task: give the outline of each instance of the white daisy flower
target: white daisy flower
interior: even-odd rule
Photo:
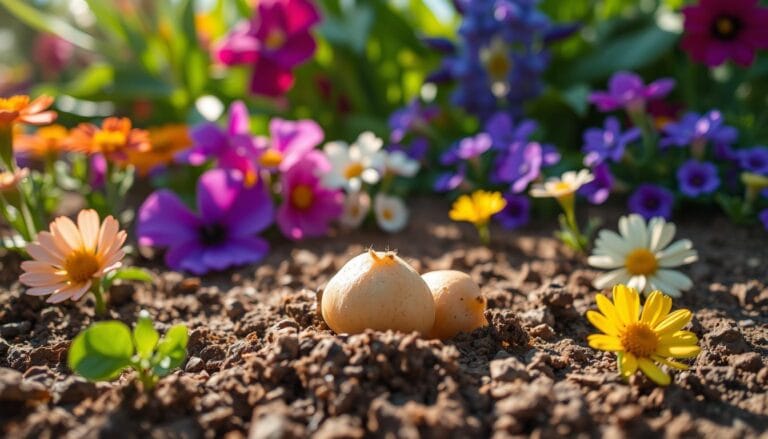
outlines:
[[[356,228],[360,226],[370,210],[370,206],[371,202],[370,197],[367,192],[363,191],[353,192],[346,195],[344,202],[342,215],[339,222],[344,226],[350,228]]]
[[[374,211],[377,222],[381,229],[387,232],[392,233],[400,231],[407,225],[408,215],[408,211],[403,200],[400,197],[390,196],[380,193],[376,195],[374,202]]]
[[[682,290],[688,290],[692,285],[691,278],[671,268],[692,263],[698,259],[697,252],[693,249],[690,239],[679,240],[669,246],[676,232],[676,226],[659,217],[652,218],[647,224],[641,215],[632,214],[619,219],[619,234],[609,230],[601,230],[595,244],[593,255],[588,258],[588,263],[593,267],[612,270],[595,279],[593,285],[599,289],[608,288],[618,284],[624,284],[647,294],[654,290],[660,290],[673,297],[679,297]]]
[[[407,177],[413,177],[419,171],[420,165],[419,161],[410,158],[408,155],[401,151],[394,151],[386,154],[385,163],[385,173],[390,174]]]
[[[359,191],[363,183],[374,184],[379,181],[384,167],[384,153],[381,149],[383,141],[370,132],[363,132],[352,145],[348,145],[344,142],[338,141],[329,143],[324,146],[324,150],[331,164],[331,170],[324,176],[323,183],[330,188],[343,188],[353,192]]]
[[[594,176],[587,169],[583,169],[577,172],[575,171],[568,171],[562,174],[560,178],[554,177],[549,179],[543,183],[534,184],[530,191],[530,195],[534,197],[552,197],[560,199],[573,195],[581,186],[594,180]]]

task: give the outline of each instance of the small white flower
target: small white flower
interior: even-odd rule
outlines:
[[[331,164],[331,170],[324,177],[324,184],[331,188],[343,188],[353,192],[359,191],[363,183],[374,184],[379,181],[384,167],[384,153],[381,149],[383,141],[370,132],[363,132],[352,145],[348,145],[344,142],[339,141],[327,143],[323,148]]]
[[[417,160],[411,159],[408,155],[401,151],[392,151],[394,152],[387,153],[385,161],[385,172],[400,176],[409,177],[413,177],[419,170],[420,164]]]
[[[560,178],[554,177],[547,180],[546,182],[533,185],[530,191],[530,195],[534,197],[551,197],[560,198],[569,196],[575,193],[581,186],[594,180],[594,176],[587,169],[583,169],[577,172],[575,171],[568,171],[562,174]]]
[[[669,269],[694,262],[699,258],[690,240],[681,240],[669,245],[674,237],[676,229],[675,225],[659,217],[651,219],[647,224],[640,215],[633,214],[619,219],[619,234],[609,230],[601,230],[595,244],[593,255],[588,258],[588,263],[593,267],[612,270],[596,278],[593,285],[599,289],[607,288],[619,284],[624,284],[647,294],[654,290],[659,290],[673,297],[679,297],[682,290],[688,290],[692,285],[692,280],[680,272]]]
[[[363,191],[353,192],[346,195],[343,208],[343,212],[339,222],[344,226],[350,228],[356,228],[360,226],[370,210],[370,206],[371,202],[370,197],[367,192]]]
[[[398,232],[406,226],[408,218],[408,211],[402,199],[398,197],[385,195],[380,193],[376,195],[374,202],[374,210],[377,222],[381,229],[387,232],[392,233]]]

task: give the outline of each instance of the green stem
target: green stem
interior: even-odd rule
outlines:
[[[97,316],[104,316],[106,313],[106,305],[102,288],[101,282],[95,282],[92,287],[91,290],[95,298],[95,312]]]
[[[482,224],[477,224],[476,226],[479,236],[481,243],[487,247],[490,243],[490,232],[489,227],[487,222]]]
[[[13,124],[0,124],[0,164],[10,172],[15,171],[15,165],[13,155]]]
[[[645,111],[630,111],[629,114],[631,120],[641,131],[641,135],[643,146],[643,153],[641,159],[641,164],[647,164],[653,157],[656,149],[657,137],[656,131],[653,125],[653,121]]]

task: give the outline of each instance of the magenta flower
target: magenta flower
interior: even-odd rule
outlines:
[[[229,120],[227,130],[223,129],[214,123],[204,123],[194,128],[191,133],[193,144],[191,148],[181,152],[177,157],[179,161],[196,166],[200,166],[210,160],[215,161],[218,168],[239,170],[245,177],[247,184],[252,185],[256,180],[258,175],[255,162],[257,143],[255,138],[250,134],[248,109],[242,101],[237,101],[232,103],[229,109]]]
[[[314,5],[309,0],[260,0],[255,14],[250,20],[239,25],[220,43],[216,50],[217,58],[226,65],[253,64],[253,71],[250,84],[251,93],[271,96],[281,96],[293,86],[294,80],[292,70],[295,66],[304,62],[314,54],[316,44],[310,32],[311,27],[319,22],[320,16]]]
[[[324,134],[320,126],[312,120],[289,121],[274,117],[270,122],[269,127],[270,139],[261,137],[257,140],[259,144],[257,152],[259,164],[265,169],[285,172],[296,164],[308,153],[323,141]]]
[[[282,233],[290,239],[299,240],[308,237],[322,236],[327,233],[330,222],[336,219],[343,213],[344,194],[339,190],[330,190],[321,186],[321,175],[330,171],[330,165],[326,157],[320,151],[312,151],[307,154],[297,163],[284,173],[281,180],[283,203],[278,209],[277,216],[277,224]]]
[[[214,169],[206,172],[200,177],[197,187],[197,205],[199,214],[194,213],[171,191],[163,188],[151,194],[141,206],[138,214],[137,233],[140,245],[166,247],[165,261],[168,266],[176,270],[184,270],[197,274],[203,274],[213,270],[221,270],[234,266],[258,262],[266,256],[269,250],[268,242],[255,235],[266,229],[274,220],[274,208],[270,194],[262,183],[246,187],[242,174],[236,170]]]
[[[589,97],[589,101],[597,106],[600,111],[605,112],[623,108],[630,112],[643,111],[647,102],[665,97],[675,87],[675,81],[670,78],[663,78],[646,85],[640,76],[631,72],[622,71],[614,74],[609,81],[608,91],[593,92]]]
[[[730,58],[742,66],[749,66],[754,62],[756,50],[768,48],[768,8],[761,7],[756,0],[701,0],[699,4],[687,6],[682,10],[685,17],[685,30],[681,45],[688,52],[692,59],[712,67],[720,65]]]

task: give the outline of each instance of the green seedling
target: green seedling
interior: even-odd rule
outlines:
[[[73,371],[91,381],[110,381],[116,379],[127,367],[137,371],[140,380],[145,390],[151,390],[160,378],[165,376],[183,363],[186,357],[186,348],[188,340],[188,331],[186,326],[179,324],[170,328],[161,339],[151,319],[146,311],[141,311],[133,332],[126,324],[115,320],[95,323],[79,334],[72,342],[68,355],[68,365]]]

